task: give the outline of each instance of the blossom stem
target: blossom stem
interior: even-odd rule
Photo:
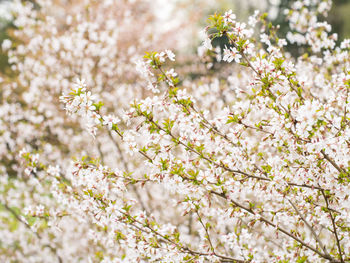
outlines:
[[[14,210],[5,203],[0,203],[1,207],[2,206],[15,217],[17,221],[18,221],[21,223],[33,233],[34,233],[36,237],[40,240],[42,240],[42,238],[40,234],[32,229],[29,224],[22,219]],[[53,247],[49,244],[45,244],[44,246],[49,248],[56,256],[59,263],[61,263],[63,262],[61,257],[57,254],[57,249]]]
[[[329,208],[329,201],[327,196],[325,192],[325,191],[322,190],[321,192],[325,200],[327,209],[329,213],[331,219],[333,230],[333,231],[336,241],[339,254],[340,260],[341,263],[345,263],[344,262],[342,254],[342,251],[339,238],[338,235],[336,226],[335,221],[334,215],[332,213]]]
[[[333,263],[339,262],[329,255],[325,254],[321,252],[315,248],[309,245],[299,238],[283,228],[280,227],[264,217],[260,215],[259,220],[275,228],[279,231],[283,233],[293,239],[299,243],[303,246],[311,250],[323,258],[327,259]],[[256,214],[252,209],[245,206],[227,197],[225,193],[220,193],[213,191],[209,192],[225,199],[233,204],[238,207],[250,213],[251,214],[256,215]],[[342,263],[344,262],[339,261]]]

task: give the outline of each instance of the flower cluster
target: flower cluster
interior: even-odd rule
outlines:
[[[9,52],[13,69],[17,72],[16,81],[6,80],[1,94],[5,99],[0,112],[2,156],[0,186],[0,260],[31,262],[235,262],[243,263],[282,262],[321,262],[344,263],[350,261],[350,135],[349,98],[350,82],[349,39],[337,46],[328,24],[318,21],[316,15],[329,11],[329,1],[295,1],[288,13],[292,31],[285,39],[278,37],[278,26],[269,25],[266,14],[255,13],[246,23],[238,22],[232,11],[210,17],[204,46],[213,57],[226,61],[218,71],[208,70],[205,75],[198,77],[191,71],[181,75],[179,60],[167,47],[160,52],[147,52],[140,61],[133,54],[145,48],[147,37],[139,38],[137,34],[129,39],[130,31],[123,27],[131,23],[129,8],[142,15],[144,1],[127,1],[114,10],[110,1],[89,2],[93,8],[74,1],[72,7],[89,10],[68,18],[58,11],[56,16],[49,16],[51,1],[42,0],[40,9],[34,12],[30,4],[21,7],[23,11],[16,21],[17,26],[32,25],[27,31],[16,33],[29,40],[29,48],[15,44]],[[295,59],[288,52],[287,41],[310,45],[309,53]],[[228,41],[223,50],[213,46],[213,40],[220,37]],[[70,84],[76,70],[83,79]],[[112,19],[113,12],[121,12],[119,24]],[[41,63],[33,54],[49,54]],[[69,28],[65,34],[58,25]],[[49,28],[58,31],[47,36]],[[118,42],[125,35],[125,43]]]

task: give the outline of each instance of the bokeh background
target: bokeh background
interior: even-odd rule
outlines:
[[[248,0],[244,1],[238,0],[158,0],[148,8],[157,10],[161,9],[163,12],[155,12],[163,22],[163,26],[167,27],[175,25],[180,20],[192,20],[191,27],[187,29],[187,37],[183,39],[182,48],[189,53],[195,53],[196,48],[200,43],[200,37],[196,37],[199,30],[205,27],[207,17],[216,12],[222,12],[231,8],[240,20],[244,20],[256,9],[269,13],[269,18],[273,24],[279,24],[281,27],[281,35],[284,35],[288,27],[283,11],[295,0]],[[333,32],[338,33],[338,41],[342,40],[350,37],[350,0],[333,0],[333,6],[327,20],[332,26]],[[0,0],[0,47],[4,39],[12,39],[9,33],[13,27],[12,21],[11,6],[12,0]],[[0,50],[0,72],[10,74],[6,56],[2,50]],[[35,4],[35,0],[29,1]],[[297,51],[295,48],[296,55]]]

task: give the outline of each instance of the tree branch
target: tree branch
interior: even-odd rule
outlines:
[[[10,207],[5,203],[0,203],[3,207],[15,217],[15,219],[21,223],[28,229],[40,240],[42,239],[41,235],[33,230],[28,223],[21,219],[19,215]],[[56,256],[59,263],[61,263],[63,262],[61,257],[57,254],[57,249],[52,247],[50,244],[45,244],[44,246],[48,247],[55,255]]]
[[[325,246],[319,238],[312,227],[306,220],[295,205],[288,199],[287,199],[290,204],[291,204],[293,208],[297,213],[299,216],[309,229],[317,242],[318,242],[325,254],[326,255],[330,256]]]
[[[303,246],[314,252],[323,258],[335,263],[335,262],[339,262],[329,255],[325,254],[321,252],[315,248],[309,245],[299,238],[283,228],[280,227],[275,224],[266,218],[262,216],[259,214],[260,217],[259,220],[275,228],[279,231],[283,233],[296,241]],[[209,192],[225,199],[235,205],[235,206],[240,208],[250,213],[251,214],[256,215],[256,213],[250,208],[246,207],[243,205],[233,200],[228,198],[224,193],[220,193],[213,191]]]
[[[325,200],[326,204],[326,206],[328,210],[331,220],[333,228],[333,230],[336,240],[338,250],[339,254],[340,260],[341,263],[345,263],[344,262],[342,254],[342,251],[339,238],[338,235],[336,226],[335,221],[335,219],[332,213],[329,208],[329,202],[326,194],[322,189],[321,192]]]

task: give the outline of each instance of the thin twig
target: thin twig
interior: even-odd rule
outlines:
[[[319,238],[317,234],[315,232],[311,225],[309,224],[301,213],[298,209],[293,203],[293,202],[288,199],[287,199],[288,201],[292,206],[299,216],[309,229],[317,242],[318,242],[322,249],[326,255],[330,256],[325,246]]]
[[[16,220],[23,224],[26,228],[27,228],[40,240],[42,240],[42,238],[40,234],[32,229],[28,223],[20,218],[20,216],[10,207],[5,203],[0,203],[0,205],[1,205],[16,218]],[[57,249],[53,248],[50,244],[45,244],[44,246],[48,247],[56,256],[59,263],[61,263],[63,262],[61,257],[57,254]]]
[[[200,223],[204,229],[205,230],[207,239],[209,243],[211,249],[214,254],[216,254],[215,251],[213,244],[211,240],[209,232],[207,227],[203,222],[201,216],[199,214],[198,210],[196,210],[196,213],[198,217]]]
[[[337,169],[340,173],[346,173],[346,171],[341,168],[327,155],[323,149],[322,148],[321,152],[323,156],[328,162],[332,164],[333,167]]]
[[[170,243],[176,247],[180,249],[180,251],[194,255],[203,256],[212,256],[212,253],[206,253],[200,252],[193,250],[188,247],[182,245],[178,242],[173,240],[171,240],[169,236],[166,236],[160,233],[156,230],[152,228],[149,224],[141,222],[134,217],[127,213],[121,210],[116,210],[120,213],[124,215],[127,219],[131,221],[131,225],[135,227],[139,230],[145,232],[146,232],[144,228],[148,229],[151,232],[157,236]],[[248,261],[236,259],[231,257],[216,254],[217,257],[220,258],[221,262],[243,263],[248,263]],[[103,200],[98,199],[96,199],[102,203],[102,204],[107,205]],[[140,225],[141,225],[141,227],[134,224],[132,223],[136,223]],[[122,221],[120,221],[126,224],[128,224]]]
[[[333,228],[333,230],[336,240],[338,250],[339,254],[340,260],[341,263],[345,263],[344,262],[342,254],[342,251],[339,238],[338,235],[336,226],[335,221],[335,219],[331,211],[329,210],[329,215],[330,215]],[[327,209],[329,209],[329,203],[326,193],[322,190],[321,191],[321,192],[325,200]]]
[[[152,122],[158,129],[163,131],[173,138],[175,141],[183,146],[188,150],[196,154],[208,162],[214,165],[234,174],[240,174],[246,176],[246,177],[264,181],[274,181],[271,179],[266,177],[256,176],[245,172],[240,170],[236,170],[229,168],[223,164],[219,163],[216,162],[207,157],[200,153],[192,147],[187,144],[183,142],[169,131],[168,131],[164,129],[157,123],[152,119],[148,117],[148,121]],[[294,183],[286,182],[289,186],[302,187],[312,189],[316,189],[321,190],[322,188],[318,186],[314,186],[305,184],[298,184]]]
[[[123,153],[118,143],[118,142],[115,141],[110,131],[108,129],[108,135],[111,140],[115,146],[118,152],[119,156],[124,168],[125,172],[129,174],[130,173],[129,166],[125,159],[124,158]],[[137,189],[134,184],[130,184],[132,185],[133,192],[134,191],[139,202],[143,210],[148,214],[149,214],[149,212],[140,195]]]
[[[262,216],[259,213],[259,220],[275,228],[279,231],[283,233],[293,239],[299,243],[303,246],[311,250],[323,258],[324,258],[331,261],[332,262],[339,262],[329,255],[325,254],[321,252],[317,249],[306,243],[302,240],[293,234],[281,227],[275,224],[266,218]],[[251,214],[256,215],[256,214],[252,209],[245,206],[227,197],[226,194],[213,191],[209,192],[225,199],[230,202],[237,207],[238,207],[250,213]]]

